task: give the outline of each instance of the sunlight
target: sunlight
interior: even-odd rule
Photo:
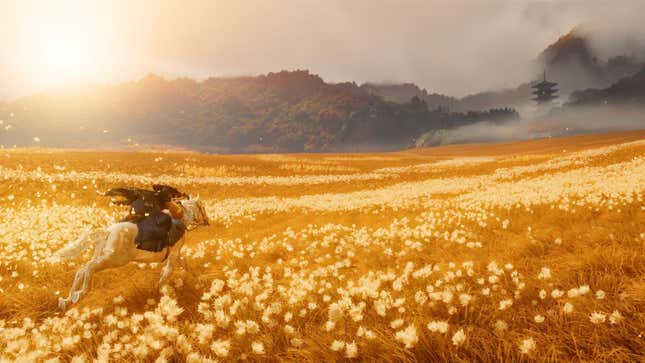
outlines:
[[[41,35],[40,47],[35,50],[35,54],[41,61],[41,70],[43,74],[50,82],[57,83],[72,81],[85,81],[92,72],[96,70],[96,49],[93,45],[90,38],[87,33],[71,31],[74,29],[54,29]]]
[[[52,39],[48,40],[45,46],[42,50],[44,71],[52,80],[61,81],[81,78],[88,73],[91,63],[88,49],[75,39],[57,39],[52,35]]]
[[[39,80],[45,85],[54,86],[66,85],[72,82],[84,82],[90,80],[92,75],[98,72],[100,58],[100,53],[103,42],[95,27],[86,22],[79,22],[78,18],[72,19],[62,17],[55,19],[38,18],[33,20],[26,35],[28,40],[23,43],[28,46],[23,49],[22,57],[31,71],[29,76]]]

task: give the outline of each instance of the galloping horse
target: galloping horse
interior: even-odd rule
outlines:
[[[185,234],[179,243],[167,247],[167,252],[150,252],[138,249],[135,241],[138,231],[137,224],[130,222],[118,222],[105,229],[89,230],[82,234],[80,238],[55,253],[53,260],[66,260],[76,257],[92,245],[96,246],[92,258],[81,268],[77,272],[68,297],[59,299],[59,308],[64,309],[71,303],[76,303],[90,290],[93,274],[99,271],[123,266],[132,261],[139,262],[163,261],[162,258],[166,260],[159,279],[160,286],[170,274],[174,265],[178,262],[183,263],[180,253],[185,240]],[[184,211],[182,221],[189,231],[203,225],[210,225],[202,202],[197,198],[195,199],[181,200],[180,204]]]

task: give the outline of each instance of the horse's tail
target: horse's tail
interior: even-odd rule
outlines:
[[[103,229],[86,229],[76,241],[70,243],[59,250],[55,252],[53,256],[54,260],[68,260],[74,258],[78,256],[85,250],[95,243],[99,238],[105,238],[108,232]]]

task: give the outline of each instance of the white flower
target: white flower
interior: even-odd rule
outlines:
[[[414,324],[410,324],[408,327],[403,330],[396,332],[395,337],[396,341],[398,341],[404,344],[406,349],[410,349],[414,347],[418,342],[417,329]]]
[[[589,319],[592,323],[597,324],[604,323],[606,320],[606,314],[601,312],[592,312],[590,315]]]
[[[544,300],[547,296],[547,292],[543,289],[541,291],[540,289],[539,295],[540,299]]]
[[[288,335],[293,335],[295,332],[295,328],[292,326],[288,324],[287,323],[284,327],[284,332]]]
[[[427,324],[427,328],[432,332],[446,333],[448,331],[449,325],[446,321],[432,321]]]
[[[564,293],[563,291],[558,289],[553,289],[551,293],[552,298],[556,299],[561,297],[565,294]]]
[[[504,310],[508,308],[513,305],[513,300],[511,299],[506,299],[499,302],[499,310]]]
[[[346,348],[345,355],[346,358],[353,358],[357,357],[358,353],[358,351],[356,343],[353,340],[352,343],[347,343],[345,347]]]
[[[622,314],[617,310],[614,310],[610,315],[609,320],[611,324],[618,324],[623,318]]]
[[[229,354],[230,346],[230,340],[217,340],[212,343],[210,347],[213,352],[219,357],[225,357]]]
[[[479,278],[476,280],[477,284],[482,285],[485,283],[485,279],[483,278]]]
[[[606,295],[604,291],[602,290],[597,290],[595,294],[596,298],[599,299],[604,299]]]
[[[528,338],[523,340],[522,340],[519,345],[520,353],[523,354],[529,354],[536,348],[536,344],[533,338]]]
[[[534,320],[536,323],[540,323],[544,322],[545,318],[543,315],[539,315],[539,314],[534,316]]]
[[[265,345],[261,342],[256,341],[251,344],[252,352],[255,354],[262,355],[260,354],[265,354],[264,346]]]
[[[342,318],[343,314],[343,309],[340,304],[336,303],[333,303],[329,305],[328,316],[330,321],[335,322]]]
[[[259,326],[255,321],[251,320],[247,320],[246,323],[246,331],[250,334],[256,334],[259,330]]]
[[[463,306],[467,306],[470,302],[472,298],[472,296],[468,294],[460,294],[459,297],[460,304]]]
[[[578,288],[578,291],[580,295],[584,295],[590,292],[590,287],[587,285],[583,285]]]
[[[562,309],[565,314],[569,314],[574,311],[574,307],[571,303],[567,302],[568,303],[565,303]]]
[[[299,347],[303,345],[304,341],[302,339],[295,337],[290,340],[291,344],[295,347]]]
[[[329,348],[334,351],[339,351],[344,348],[345,344],[344,342],[338,340],[334,340]]]
[[[546,267],[542,267],[540,272],[538,275],[538,279],[545,280],[550,279],[551,277],[551,271],[550,269]]]
[[[452,344],[455,346],[460,346],[465,342],[466,338],[466,336],[463,330],[464,329],[460,329],[452,335]]]
[[[363,327],[364,326],[360,326],[357,331],[356,335],[359,337],[364,337],[369,340],[374,339],[376,336],[376,334],[372,331]]]
[[[390,327],[394,329],[396,329],[400,327],[404,324],[404,320],[402,319],[396,319],[390,323]]]
[[[428,297],[426,293],[422,291],[417,291],[415,295],[415,302],[416,300],[417,304],[422,305],[427,301]]]

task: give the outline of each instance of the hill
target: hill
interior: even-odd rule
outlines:
[[[615,55],[603,60],[592,47],[589,33],[580,28],[574,28],[568,33],[560,37],[556,41],[549,45],[536,57],[536,69],[546,69],[548,78],[558,81],[560,91],[560,98],[566,101],[570,93],[590,88],[605,88],[625,77],[633,75],[645,66],[643,60],[626,50],[624,54]],[[411,98],[415,96],[426,102],[430,109],[442,108],[457,112],[484,111],[494,108],[512,107],[521,109],[532,104],[530,84],[528,80],[515,88],[479,92],[460,98],[456,98],[434,93],[430,93],[412,83],[396,84],[378,84],[370,83],[360,86],[369,92],[390,101],[400,103],[408,102]]]
[[[456,109],[459,102],[457,98],[452,97],[436,93],[428,93],[427,89],[422,89],[417,85],[413,83],[394,84],[382,83],[365,83],[359,87],[370,94],[378,96],[387,101],[398,103],[404,103],[409,102],[414,96],[426,102],[430,110],[439,108],[452,110]]]
[[[640,70],[645,64],[635,56],[627,53],[615,55],[604,60],[594,49],[591,44],[591,35],[579,28],[574,28],[545,49],[538,57],[539,66],[545,68],[550,79],[558,80],[563,96],[575,90],[591,88],[604,88],[624,77],[632,75]]]
[[[399,103],[389,101],[353,83],[330,84],[308,71],[284,71],[255,77],[211,78],[200,82],[185,78],[169,81],[152,74],[138,81],[110,86],[48,92],[9,103],[0,104],[0,116],[6,124],[0,135],[0,145],[13,146],[95,147],[109,145],[162,144],[186,146],[206,151],[223,152],[274,152],[390,150],[410,146],[417,136],[429,130],[476,121],[484,114],[457,114],[439,110],[430,111],[426,102],[418,97]]]
[[[530,97],[531,91],[528,83],[523,84],[515,88],[496,90],[492,90],[475,93],[461,98],[457,98],[435,93],[429,93],[426,89],[422,89],[414,83],[392,84],[365,83],[360,87],[369,93],[376,95],[388,101],[399,103],[409,102],[412,97],[417,97],[426,102],[430,110],[437,109],[441,109],[445,111],[463,112],[476,111],[485,111],[496,108],[521,107],[530,103]]]
[[[624,78],[604,89],[588,89],[583,91],[573,92],[571,99],[571,104],[576,105],[636,105],[645,106],[645,67],[639,72],[632,76]]]

